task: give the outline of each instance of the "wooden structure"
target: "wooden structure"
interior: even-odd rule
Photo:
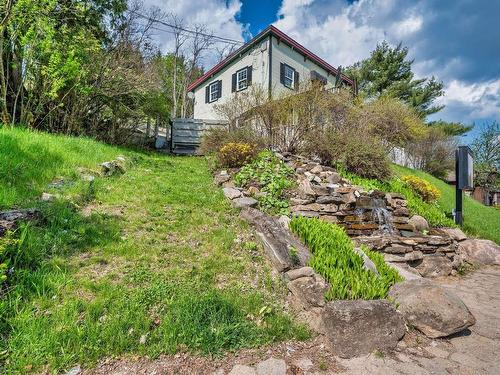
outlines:
[[[171,133],[170,151],[175,154],[191,155],[198,154],[198,150],[203,136],[207,131],[214,129],[227,127],[227,123],[223,121],[213,120],[204,120],[188,118],[177,118],[172,120],[170,135]]]

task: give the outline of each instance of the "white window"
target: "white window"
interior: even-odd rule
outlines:
[[[239,91],[247,88],[247,68],[245,68],[238,71],[237,71],[236,75],[237,91]]]
[[[216,101],[219,97],[219,82],[217,81],[212,83],[211,83],[209,87],[209,102],[211,102]]]
[[[284,65],[284,85],[289,88],[294,88],[295,70],[289,66],[288,65]]]

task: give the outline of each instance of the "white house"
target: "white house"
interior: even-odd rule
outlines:
[[[356,85],[355,81],[342,74],[335,68],[275,27],[269,26],[254,38],[208,71],[188,87],[188,92],[194,93],[194,119],[200,119],[215,120],[219,119],[213,105],[226,102],[235,93],[245,90],[251,85],[259,84],[274,94],[278,94],[286,91],[292,93],[297,89],[299,81],[310,80],[318,80],[324,83],[327,88],[332,88],[341,81],[345,85],[352,87],[356,92]]]

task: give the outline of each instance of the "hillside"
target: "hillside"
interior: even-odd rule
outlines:
[[[476,236],[492,240],[500,245],[500,210],[490,207],[484,206],[470,197],[464,196],[463,210],[464,222],[464,229],[469,233]],[[393,169],[398,176],[409,175],[415,175],[428,181],[440,190],[441,196],[438,202],[441,210],[447,214],[451,213],[455,205],[455,188],[447,184],[443,181],[432,176],[422,171],[416,170],[394,165]]]
[[[135,152],[105,145],[92,140],[5,129],[0,131],[0,203],[2,208],[17,206],[38,208],[39,218],[23,225],[10,237],[11,243],[0,242],[0,263],[8,258],[13,271],[9,276],[0,303],[0,373],[62,372],[77,364],[87,367],[105,357],[127,355],[145,355],[156,357],[163,353],[187,352],[214,355],[225,351],[258,346],[282,340],[308,338],[308,330],[296,323],[284,308],[286,289],[280,280],[272,275],[262,250],[251,233],[225,199],[221,190],[214,185],[205,159]],[[129,165],[125,174],[108,177],[96,177],[93,183],[81,179],[77,169],[82,167],[99,170],[98,164],[117,157],[124,154]],[[57,194],[60,198],[50,202],[41,202],[38,198],[42,192]],[[64,177],[63,185],[48,188],[47,184]]]

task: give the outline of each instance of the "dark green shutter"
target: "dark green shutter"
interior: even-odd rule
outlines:
[[[248,66],[250,67],[247,67],[247,84],[248,86],[251,85],[252,81],[252,66]]]
[[[235,92],[236,90],[236,74],[235,72],[232,76],[232,92]]]
[[[285,83],[285,65],[284,63],[280,63],[280,83],[284,85]]]
[[[210,85],[207,85],[205,91],[205,103],[209,103],[210,100],[209,95],[210,95],[209,93],[209,89]]]
[[[218,98],[221,98],[222,94],[222,80],[219,80],[218,83]]]
[[[294,86],[295,90],[298,90],[299,86],[299,73],[296,71],[294,71]]]

